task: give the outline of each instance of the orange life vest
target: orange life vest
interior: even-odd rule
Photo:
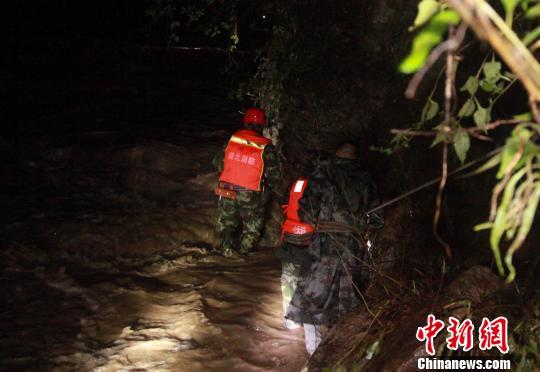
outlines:
[[[231,136],[225,151],[223,172],[222,170],[219,180],[225,182],[251,190],[256,191],[261,191],[261,184],[264,168],[263,154],[265,147],[271,140],[261,136],[257,132],[250,130],[239,130]]]
[[[310,234],[314,232],[314,230],[312,226],[306,223],[302,222],[298,214],[299,206],[299,202],[303,195],[308,183],[307,179],[299,178],[293,185],[290,191],[288,204],[284,206],[286,218],[282,226],[282,240],[286,234],[299,235]]]

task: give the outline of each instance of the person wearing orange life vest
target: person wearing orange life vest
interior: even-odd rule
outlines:
[[[264,209],[263,196],[264,187],[274,188],[279,184],[281,177],[278,159],[275,149],[270,140],[262,135],[262,130],[267,121],[264,112],[258,108],[250,108],[245,111],[243,121],[245,128],[237,131],[232,135],[226,145],[224,153],[214,159],[214,164],[220,170],[219,184],[215,191],[220,196],[219,205],[218,230],[222,252],[225,257],[232,257],[238,245],[240,254],[246,254],[254,248],[260,239],[263,226]],[[239,229],[241,233],[237,243],[236,235]]]
[[[289,200],[287,205],[283,206],[286,218],[282,225],[282,241],[287,241],[294,244],[303,245],[309,245],[309,239],[314,231],[313,227],[309,224],[301,221],[298,213],[299,207],[299,202],[308,184],[308,180],[302,177],[300,177],[293,185],[289,193]]]
[[[301,265],[306,255],[305,252],[311,241],[314,229],[310,224],[303,222],[299,216],[299,203],[309,182],[306,178],[300,177],[294,182],[289,191],[288,204],[283,206],[285,215],[285,219],[282,225],[282,244],[276,253],[276,257],[281,258],[282,266],[281,285],[284,315],[295,291]],[[286,328],[293,329],[301,327],[302,325],[286,318],[284,321]]]
[[[310,173],[309,183],[299,203],[299,216],[306,222],[317,225],[317,230],[313,235],[311,243],[306,252],[306,257],[301,266],[295,291],[284,318],[303,324],[306,349],[309,354],[313,354],[322,340],[324,329],[335,324],[350,311],[362,303],[362,299],[358,291],[368,286],[370,278],[370,267],[366,265],[369,255],[369,246],[358,236],[367,231],[382,228],[384,224],[384,214],[381,210],[366,215],[372,209],[380,203],[376,186],[371,177],[363,168],[363,164],[358,158],[358,149],[355,143],[345,142],[338,147],[334,156],[320,162],[314,172]]]

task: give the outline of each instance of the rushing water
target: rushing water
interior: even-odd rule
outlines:
[[[282,320],[280,284],[280,264],[269,247],[247,257],[227,259],[211,248],[215,241],[216,200],[212,193],[217,174],[210,166],[211,154],[219,150],[224,132],[218,131],[196,140],[197,152],[192,138],[185,132],[176,143],[155,143],[85,150],[85,160],[93,150],[98,154],[109,151],[108,162],[142,153],[142,158],[154,158],[165,174],[180,186],[168,186],[173,196],[159,203],[153,203],[109,190],[93,194],[70,193],[60,198],[57,194],[44,197],[37,203],[28,196],[26,209],[33,214],[19,216],[19,221],[8,224],[4,232],[8,238],[2,253],[2,293],[4,307],[0,315],[1,366],[7,370],[25,369],[70,371],[75,370],[115,371],[120,370],[230,371],[231,370],[298,371],[306,361],[302,330],[285,330]],[[139,176],[140,188],[160,189],[162,181]],[[171,157],[185,166],[175,167],[172,177],[166,169]],[[108,175],[90,184],[107,183]]]
[[[239,114],[225,102],[222,90],[213,95],[199,95],[181,79],[150,84],[143,79],[144,88],[118,93],[118,89],[92,93],[92,106],[84,100],[79,107],[68,107],[43,93],[45,112],[21,120],[36,120],[37,134],[18,139],[18,146],[0,142],[1,157],[12,160],[0,166],[1,185],[0,200],[4,206],[0,239],[2,306],[0,313],[0,370],[112,371],[299,371],[307,360],[302,330],[288,330],[283,326],[280,287],[280,262],[274,258],[272,248],[261,248],[253,255],[243,258],[225,259],[212,247],[216,245],[215,228],[217,201],[212,191],[218,177],[211,164],[212,155],[219,151],[230,132],[241,123]],[[48,133],[45,129],[53,121],[56,127]]]
[[[299,370],[306,359],[301,330],[287,330],[283,327],[279,281],[279,268],[270,251],[264,251],[243,259],[225,259],[202,248],[186,247],[166,255],[156,254],[143,260],[126,259],[99,263],[72,257],[56,257],[55,262],[43,257],[34,257],[35,263],[48,261],[49,267],[21,267],[12,262],[3,273],[4,303],[8,305],[0,316],[2,355],[1,366],[7,370],[27,369],[68,371],[75,370],[113,371],[122,370],[229,371],[290,371]],[[26,250],[27,261],[31,253]]]

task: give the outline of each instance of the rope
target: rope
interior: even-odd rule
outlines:
[[[437,178],[429,181],[401,195],[386,202],[366,212],[366,215],[370,216],[369,215],[386,207],[394,204],[424,189],[436,184],[440,181],[442,177]],[[503,145],[479,158],[469,162],[460,167],[455,169],[448,173],[448,177],[450,177],[481,162],[498,153],[501,152],[504,147]]]
[[[317,224],[316,229],[317,232],[328,233],[350,233],[361,234],[362,230],[351,225],[345,223],[333,221],[322,221]]]
[[[311,241],[313,234],[311,233],[301,234],[291,234],[285,233],[284,238],[285,241],[292,244],[304,246],[308,245],[312,242]]]

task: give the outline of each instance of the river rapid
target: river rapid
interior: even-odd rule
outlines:
[[[31,123],[28,135],[0,138],[0,152],[5,161],[0,168],[2,213],[1,250],[0,369],[10,371],[299,371],[307,360],[301,329],[289,330],[284,327],[280,287],[280,263],[274,256],[275,240],[265,238],[256,252],[248,257],[224,258],[216,248],[217,197],[212,194],[218,175],[211,163],[233,130],[241,126],[241,115],[226,97],[227,90],[209,87],[210,82],[177,76],[173,78],[132,77],[82,81],[52,81],[41,86],[25,81],[19,83],[35,86],[29,105],[39,96],[40,104],[20,112],[20,122]]]

